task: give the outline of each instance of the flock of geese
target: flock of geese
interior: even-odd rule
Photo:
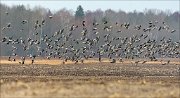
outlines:
[[[163,21],[161,26],[157,25],[160,22],[156,21],[150,21],[147,23],[148,25],[145,29],[141,24],[133,26],[129,22],[121,23],[115,22],[113,26],[109,25],[109,21],[104,21],[100,23],[96,22],[93,22],[91,30],[89,30],[86,24],[86,21],[82,21],[79,25],[74,24],[70,25],[58,30],[52,34],[43,34],[43,32],[39,33],[38,29],[39,31],[45,24],[49,24],[44,20],[37,20],[34,24],[34,29],[35,33],[33,34],[34,38],[30,37],[26,39],[21,37],[17,39],[12,36],[3,36],[1,42],[3,44],[12,46],[11,50],[12,54],[8,58],[9,61],[16,61],[16,57],[19,56],[16,52],[18,49],[22,49],[25,54],[21,58],[21,62],[18,63],[24,64],[27,58],[31,58],[33,64],[37,57],[45,57],[49,59],[53,58],[57,58],[63,60],[63,63],[66,63],[68,59],[76,63],[75,64],[79,62],[83,63],[84,59],[94,58],[98,58],[99,62],[101,62],[103,58],[109,58],[111,61],[111,63],[116,63],[116,61],[122,62],[126,59],[144,58],[148,58],[152,61],[157,61],[157,57],[161,57],[180,58],[180,42],[175,42],[170,38],[162,37],[162,39],[155,40],[150,38],[151,31],[157,30],[157,32],[162,32],[166,31],[171,34],[177,31],[174,30],[168,25]],[[121,37],[121,33],[127,31],[125,30],[131,29],[137,32],[141,32],[144,34],[136,34],[129,37]],[[13,27],[11,23],[7,23],[6,27],[2,27],[2,32],[8,29],[12,29]],[[37,51],[33,53],[28,53],[31,47],[37,50]],[[23,25],[29,22],[26,20],[22,20],[21,22]],[[49,16],[50,21],[54,16]],[[135,61],[135,64],[137,64],[141,61]],[[146,63],[148,61],[142,61],[142,64]],[[171,62],[169,61],[162,64],[167,64]],[[76,33],[80,31],[79,35]],[[114,36],[115,34],[118,35],[120,36]],[[100,32],[100,30],[103,31],[104,32]]]

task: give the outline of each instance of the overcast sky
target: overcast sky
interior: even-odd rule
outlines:
[[[78,5],[82,5],[85,11],[89,10],[93,11],[97,9],[101,9],[104,10],[108,9],[112,9],[116,11],[119,11],[120,9],[127,12],[136,10],[141,12],[144,11],[145,8],[150,9],[157,9],[165,11],[168,10],[173,11],[171,12],[179,11],[180,1],[178,0],[160,1],[162,0],[156,1],[144,1],[140,0],[136,1],[49,1],[51,0],[43,1],[44,0],[38,1],[27,1],[9,0],[10,1],[1,0],[1,3],[4,4],[11,6],[14,5],[22,5],[22,4],[26,6],[28,5],[31,7],[29,8],[34,8],[36,6],[40,6],[45,8],[49,8],[52,11],[56,11],[63,8],[67,8],[66,9],[75,11]]]

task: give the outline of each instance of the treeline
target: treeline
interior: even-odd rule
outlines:
[[[171,27],[171,28],[176,30],[177,31],[173,34],[163,31],[159,32],[155,31],[150,32],[153,34],[149,37],[156,39],[160,39],[165,36],[165,37],[172,38],[173,41],[179,41],[179,33],[180,13],[178,12],[170,13],[172,12],[165,12],[155,9],[145,9],[144,12],[136,12],[138,11],[130,12],[126,12],[121,10],[117,12],[110,9],[103,11],[100,9],[95,10],[97,11],[83,11],[83,7],[79,6],[77,7],[77,11],[74,12],[70,10],[65,9],[61,9],[58,11],[52,13],[49,9],[45,9],[41,7],[35,7],[34,9],[30,9],[26,7],[23,5],[19,5],[11,7],[7,6],[3,4],[0,4],[1,9],[0,10],[1,16],[0,14],[1,20],[1,39],[6,36],[15,38],[16,39],[26,39],[30,38],[35,39],[40,39],[44,35],[51,36],[56,32],[65,28],[69,28],[73,25],[77,25],[75,26],[82,25],[82,24],[83,19],[86,23],[86,27],[89,32],[88,35],[90,37],[92,36],[91,31],[92,33],[93,23],[95,22],[99,23],[99,28],[103,28],[103,21],[108,21],[108,25],[111,25],[113,28],[118,22],[118,24],[125,23],[130,23],[130,24],[133,29],[133,26],[141,24],[145,29],[148,25],[148,21],[159,21],[157,22],[162,23],[164,22]],[[13,46],[3,45],[1,42],[1,56],[8,55],[12,54],[11,53],[11,47]],[[130,29],[125,32],[122,32],[120,36],[122,37],[127,36],[127,37],[139,34],[141,34],[144,32],[135,31],[132,29]],[[78,38],[79,37],[81,33],[81,29],[74,31],[74,39]],[[45,20],[44,25],[40,25],[40,28],[39,28],[35,30],[35,26],[36,22],[42,23],[43,21],[44,20]],[[112,36],[117,36],[117,34],[112,32],[117,32],[118,28],[114,28],[115,29],[111,31],[114,35]],[[9,24],[12,26],[8,29],[3,28]],[[65,29],[64,33],[69,33],[68,29]],[[98,32],[103,33],[104,31],[100,29]],[[18,53],[21,54],[21,50],[19,50]],[[37,36],[33,36],[36,35],[37,33]],[[26,22],[28,23],[23,23]]]

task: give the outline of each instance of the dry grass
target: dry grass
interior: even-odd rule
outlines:
[[[57,98],[72,97],[97,97],[120,98],[124,97],[137,98],[145,97],[152,98],[166,98],[164,97],[171,98],[179,98],[180,93],[178,88],[179,84],[175,83],[176,84],[164,83],[159,83],[161,82],[156,83],[146,82],[145,84],[140,81],[136,82],[129,82],[120,80],[114,81],[101,81],[101,82],[96,80],[88,81],[77,81],[73,80],[75,81],[67,81],[65,82],[59,81],[37,82],[39,81],[29,82],[25,83],[20,81],[16,82],[12,82],[8,84],[3,84],[1,88],[2,90],[2,98],[9,97],[15,97],[13,96],[20,97],[40,97],[59,97]]]

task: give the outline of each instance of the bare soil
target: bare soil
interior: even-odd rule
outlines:
[[[23,65],[19,64],[5,64],[1,63],[0,68],[1,82],[0,80],[1,90],[1,98],[18,97],[29,97],[27,98],[40,97],[54,97],[58,98],[71,97],[69,98],[76,97],[89,97],[121,98],[127,97],[134,98],[146,97],[150,98],[154,97],[163,98],[180,98],[180,65],[178,64],[172,63],[165,65],[158,64],[154,63],[139,64],[123,63],[110,63],[106,62],[98,63],[93,63],[77,64],[58,64],[54,65],[50,64],[51,65],[45,64],[36,64],[32,65],[28,64]],[[174,62],[179,62],[175,60]]]

